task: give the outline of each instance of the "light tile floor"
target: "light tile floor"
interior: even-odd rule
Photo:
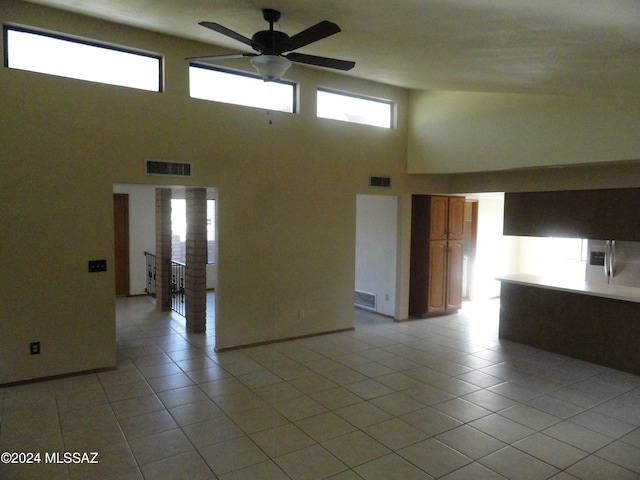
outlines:
[[[175,314],[156,312],[151,298],[118,298],[117,317],[119,368],[115,370],[0,389],[0,452],[41,452],[41,464],[0,466],[1,479],[252,479],[334,480],[421,479],[640,479],[640,377],[512,343],[497,339],[498,302],[467,303],[458,315],[401,323],[357,310],[355,331],[217,354],[214,350],[213,309],[212,303],[209,334],[187,335],[182,319]],[[45,464],[46,452],[98,452],[98,464]]]

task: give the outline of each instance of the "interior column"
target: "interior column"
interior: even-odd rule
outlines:
[[[156,188],[156,213],[155,211],[156,222],[156,309],[165,311],[171,309],[171,290],[172,274],[171,259],[172,255],[171,228],[171,200],[172,194],[171,189],[165,188]]]
[[[201,333],[206,331],[206,276],[207,254],[207,201],[205,188],[186,188],[186,207],[187,223],[186,246],[185,291],[185,308],[187,332],[194,333]]]

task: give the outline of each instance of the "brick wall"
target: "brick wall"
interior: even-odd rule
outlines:
[[[164,188],[156,188],[156,305],[159,310],[170,310],[171,294],[171,257],[172,253],[171,248],[171,190]]]
[[[185,305],[187,325],[187,331],[195,333],[206,331],[206,275],[207,253],[207,209],[206,188],[187,188],[186,193],[187,220],[186,257],[185,282]]]

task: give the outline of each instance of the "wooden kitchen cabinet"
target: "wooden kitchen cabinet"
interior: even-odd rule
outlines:
[[[416,203],[429,202],[429,219],[427,227],[429,228],[429,240],[441,240],[462,239],[464,234],[464,219],[465,197],[436,196],[427,196],[429,200],[424,199]],[[427,207],[418,207],[422,209]]]
[[[464,237],[464,221],[465,201],[465,197],[448,197],[449,202],[448,209],[448,240],[462,240]]]
[[[534,277],[535,282],[503,280],[501,288],[499,338],[520,343],[559,354],[635,374],[640,376],[640,329],[637,324],[640,317],[640,305],[632,295],[615,298],[583,288],[579,285],[567,285],[567,288],[558,289],[556,285],[545,284],[545,280]]]
[[[411,316],[422,318],[429,316],[456,312],[462,305],[463,250],[464,216],[465,197],[458,197],[423,195],[413,195],[412,200],[412,221],[409,312]]]
[[[514,192],[505,194],[503,234],[507,235],[526,236],[601,239],[613,239],[627,241],[640,241],[640,207],[640,189],[632,188],[628,189],[614,189],[532,192]]]
[[[447,259],[447,293],[445,311],[456,311],[462,306],[463,278],[463,270],[464,246],[462,240],[452,240],[448,242]]]
[[[427,313],[435,314],[436,313],[442,313],[446,310],[447,302],[446,290],[447,282],[447,271],[448,267],[447,260],[447,241],[428,241],[429,255],[427,285],[428,294],[427,295]],[[418,308],[417,312],[421,314],[415,316],[424,316],[423,308]]]
[[[430,200],[422,199],[418,203],[421,209],[427,207],[422,204],[428,202],[429,214],[427,226],[429,232],[428,239],[436,241],[441,240],[447,240],[447,234],[449,226],[448,217],[448,205],[449,207],[448,197],[444,196],[430,196]]]

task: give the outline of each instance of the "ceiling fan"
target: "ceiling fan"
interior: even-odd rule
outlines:
[[[279,79],[294,62],[313,65],[346,71],[351,69],[355,66],[355,62],[293,52],[295,50],[342,31],[337,24],[325,20],[290,37],[286,33],[274,30],[272,25],[280,20],[281,12],[271,9],[263,9],[263,17],[269,24],[269,30],[259,31],[249,38],[217,23],[203,21],[198,24],[248,45],[260,53],[243,53],[186,58],[191,61],[204,61],[251,57],[250,61],[265,81],[271,81]]]

